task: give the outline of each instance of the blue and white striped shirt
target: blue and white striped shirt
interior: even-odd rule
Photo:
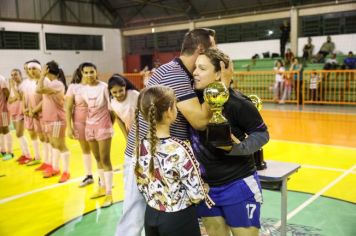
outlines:
[[[177,98],[178,103],[192,98],[196,96],[192,86],[193,78],[192,74],[190,73],[179,58],[176,58],[171,61],[159,67],[154,73],[148,82],[148,87],[156,85],[162,85],[167,86],[173,89]],[[170,127],[171,136],[183,140],[185,140],[189,138],[188,128],[189,124],[183,115],[178,111],[177,119]],[[125,155],[132,156],[134,151],[135,145],[135,135],[136,125],[134,124],[131,129],[128,136],[127,146],[125,151]],[[140,114],[139,119],[140,139],[146,136],[148,130],[148,126],[147,122],[143,120],[142,116]]]

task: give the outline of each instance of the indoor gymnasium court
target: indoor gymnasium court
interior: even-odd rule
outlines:
[[[128,230],[125,235],[115,233],[123,213],[124,189],[124,157],[127,141],[119,126],[115,122],[110,156],[113,169],[112,190],[113,204],[102,208],[104,198],[91,199],[92,194],[99,187],[99,177],[103,170],[98,171],[95,159],[91,156],[94,183],[79,187],[85,177],[82,151],[78,141],[64,136],[70,153],[69,177],[59,184],[57,175],[45,179],[41,172],[35,170],[40,165],[21,165],[15,160],[23,154],[23,144],[17,139],[14,123],[3,125],[6,115],[1,104],[12,96],[22,102],[28,88],[17,88],[19,93],[6,94],[6,88],[14,89],[12,72],[16,69],[26,81],[31,80],[27,65],[31,65],[40,72],[48,62],[54,60],[58,68],[63,70],[66,84],[70,85],[77,72],[84,77],[84,67],[78,66],[85,62],[93,63],[86,67],[95,68],[94,84],[100,80],[105,83],[118,72],[141,91],[163,66],[181,56],[183,42],[196,28],[209,33],[209,48],[214,45],[229,56],[233,64],[230,88],[246,95],[256,95],[264,102],[260,113],[268,129],[270,140],[263,148],[264,159],[267,163],[267,169],[258,171],[262,184],[263,201],[260,218],[261,225],[259,236],[356,236],[356,57],[356,1],[344,0],[273,0],[269,1],[247,0],[190,0],[186,1],[162,0],[0,0],[0,113],[0,146],[2,154],[0,160],[0,236],[32,236],[43,235],[64,236],[101,235],[110,236],[138,236]],[[180,64],[190,91],[194,82],[197,58],[208,49],[200,42],[193,51],[194,59]],[[9,127],[12,140],[13,158],[5,152],[3,140],[8,140],[2,130]],[[293,166],[293,170],[276,178],[277,172],[285,166]],[[31,154],[36,152],[30,141],[30,133],[25,130],[25,137],[28,141]],[[201,235],[208,236],[202,222],[200,222]],[[116,98],[108,96],[104,97],[110,102]],[[111,194],[107,190],[103,196]],[[131,227],[137,226],[133,220]]]

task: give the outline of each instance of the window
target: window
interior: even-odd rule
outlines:
[[[308,36],[332,35],[341,34],[356,33],[356,26],[355,28],[356,20],[356,13],[355,11],[349,12],[335,13],[320,15],[311,16],[307,16],[301,17],[301,26],[302,24],[301,32],[301,36],[307,37]]]
[[[45,34],[46,42],[46,46],[47,50],[83,50],[102,51],[103,49],[102,36],[100,35],[83,35],[65,34],[61,34],[47,33]]]
[[[27,32],[4,31],[0,31],[0,49],[39,49],[39,33]]]

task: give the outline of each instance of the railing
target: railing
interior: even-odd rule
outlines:
[[[319,70],[317,71],[304,71],[301,78],[298,72],[284,72],[283,75],[284,81],[288,83],[292,86],[289,94],[283,100],[283,95],[286,90],[286,83],[282,83],[278,86],[275,82],[275,77],[276,73],[273,71],[237,72],[236,71],[233,81],[233,88],[237,89],[247,95],[252,94],[256,94],[263,100],[269,102],[275,102],[303,104],[351,104],[356,105],[356,70]]]
[[[247,95],[254,94],[258,95],[264,102],[278,102],[300,104],[349,104],[356,105],[356,70],[330,70],[304,71],[301,78],[298,72],[291,72],[287,71],[283,73],[284,82],[276,86],[275,80],[276,72],[272,71],[263,71],[235,72],[232,84],[232,87],[239,90]],[[139,89],[143,89],[143,81],[142,76],[138,73],[126,73],[122,74],[127,78]],[[99,74],[100,80],[107,81],[112,74]],[[287,93],[286,88],[291,92]]]

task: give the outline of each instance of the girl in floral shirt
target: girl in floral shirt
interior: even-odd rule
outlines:
[[[139,141],[139,126],[136,130],[136,155],[135,172],[137,180],[138,189],[143,195],[147,203],[145,215],[145,236],[167,235],[176,236],[187,235],[196,236],[201,235],[196,213],[196,209],[194,205],[205,199],[208,205],[213,205],[213,202],[208,198],[206,189],[199,173],[199,165],[195,159],[191,148],[189,144],[183,141],[170,137],[170,126],[175,120],[177,115],[176,100],[173,89],[163,86],[153,86],[142,91],[138,99],[138,104],[136,112],[136,126],[138,126],[138,113],[141,112],[143,117],[149,124],[149,135],[145,138]]]

